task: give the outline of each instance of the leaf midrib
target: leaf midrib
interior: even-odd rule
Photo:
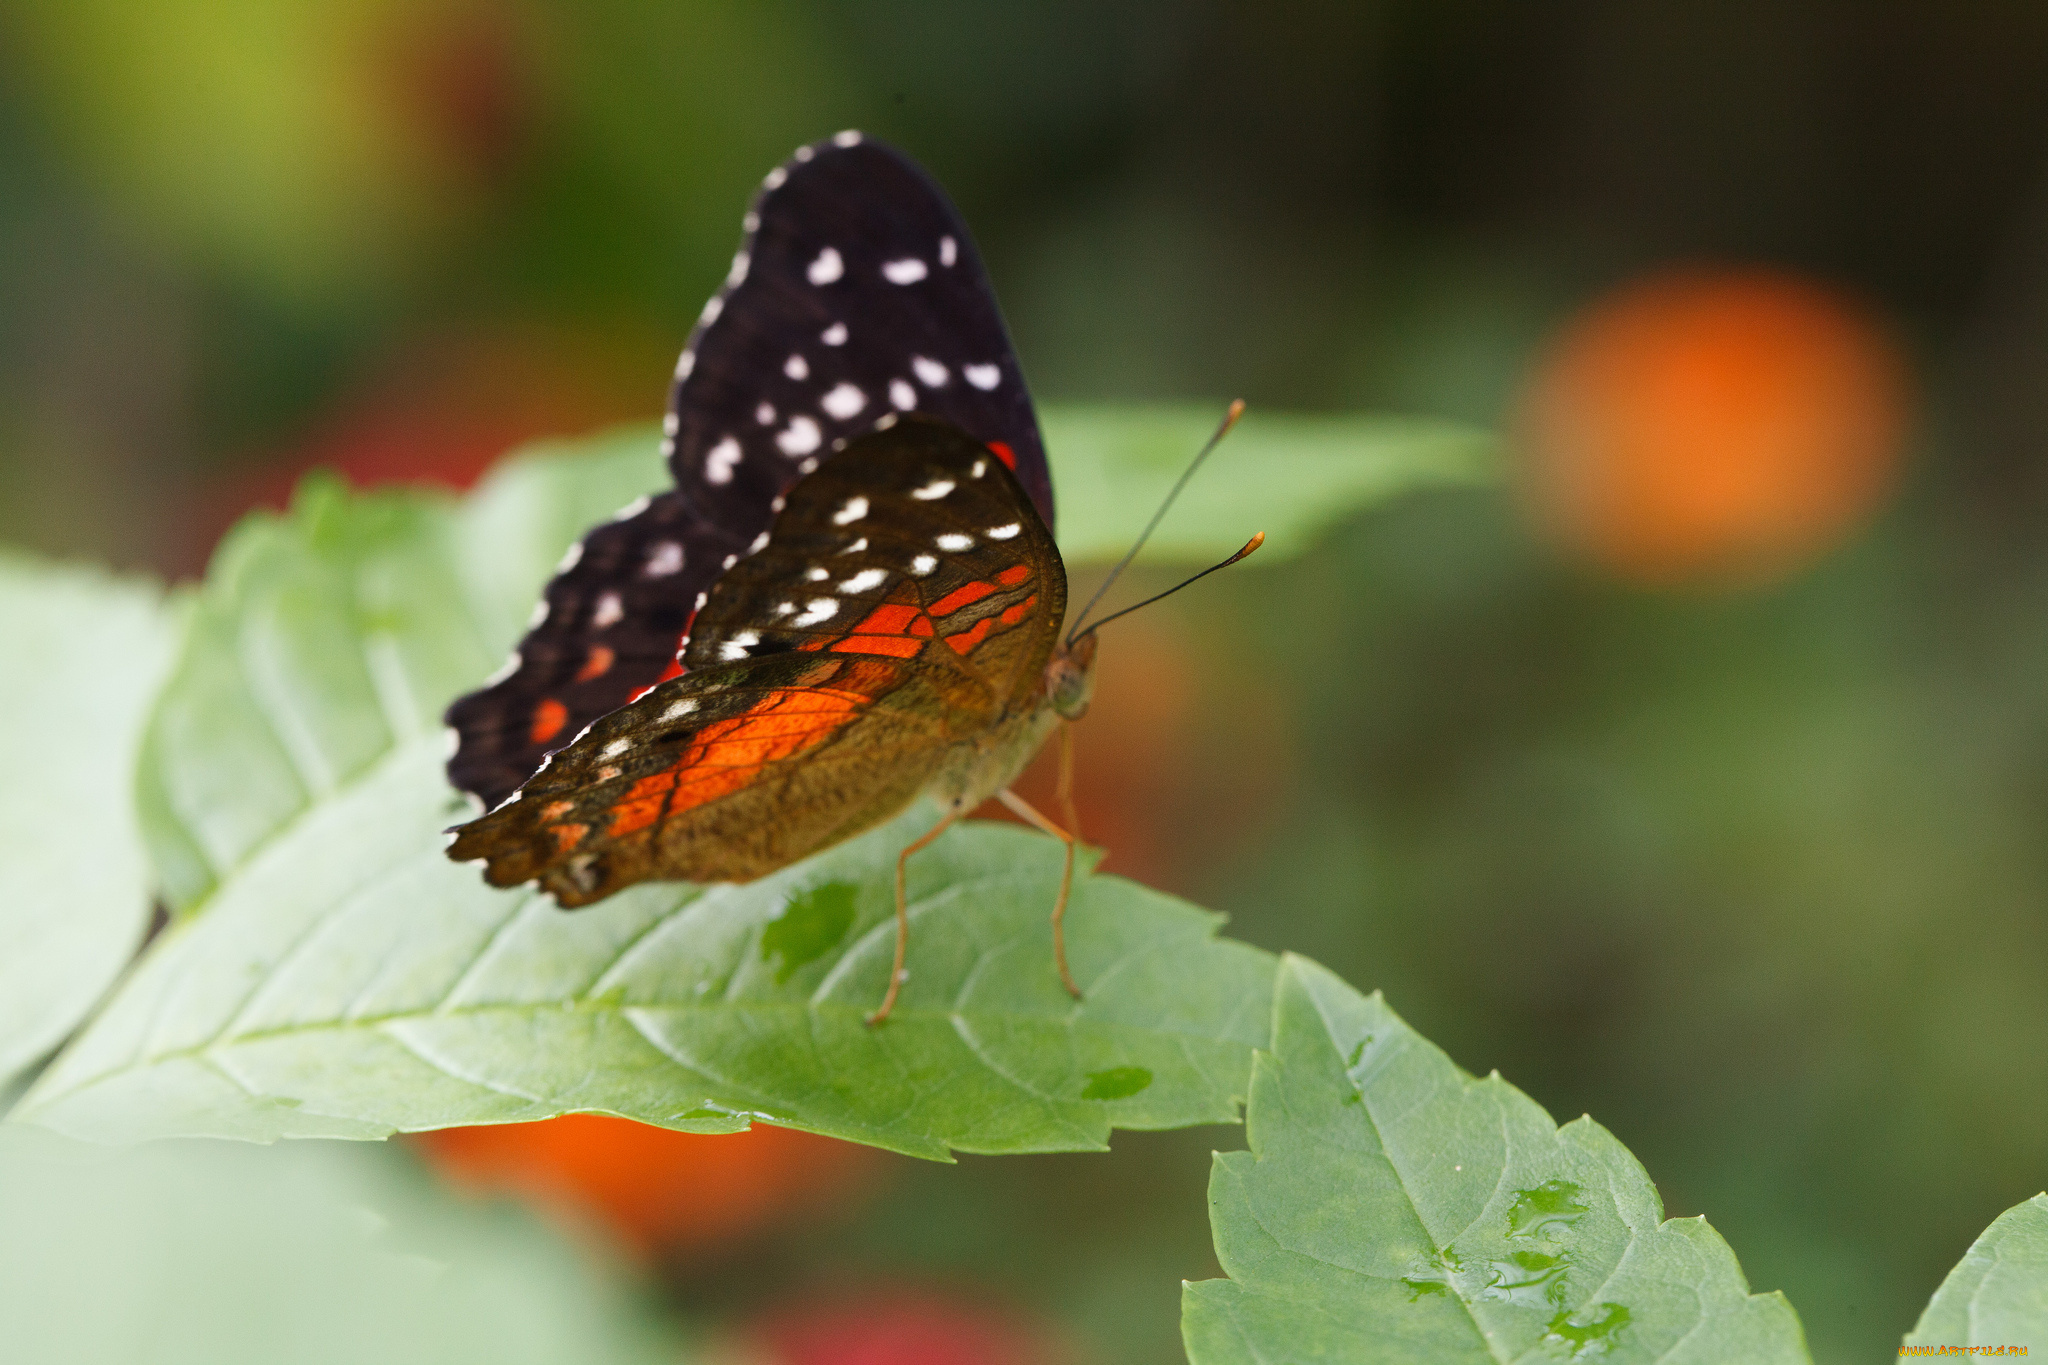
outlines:
[[[173,1061],[199,1059],[243,1045],[324,1032],[381,1029],[394,1023],[490,1015],[532,1013],[624,1016],[633,1011],[774,1012],[840,1013],[862,1019],[869,1012],[859,1006],[776,1000],[660,1003],[616,1003],[579,1000],[562,1002],[497,1003],[403,1011],[250,1030],[225,1039],[217,1035],[199,1044],[164,1051],[97,1073],[68,1086],[64,1094],[77,1094],[107,1081]],[[1234,1040],[1180,1029],[1106,1020],[1058,1019],[1043,1015],[1004,1010],[981,1012],[919,1010],[898,1006],[891,1018],[949,1024],[956,1020],[1064,1024],[1066,1028],[1137,1032],[1156,1037],[1226,1043]]]

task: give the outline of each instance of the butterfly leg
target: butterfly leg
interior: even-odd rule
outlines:
[[[932,843],[962,815],[962,811],[955,809],[950,811],[928,832],[904,848],[899,855],[895,879],[897,931],[893,964],[886,993],[880,1007],[866,1018],[866,1024],[871,1027],[882,1024],[891,1013],[907,973],[905,968],[909,930],[907,907],[907,863],[909,858]]]
[[[1082,993],[1074,981],[1067,962],[1064,939],[1064,916],[1069,900],[1079,834],[1078,814],[1071,797],[1072,749],[1070,724],[1063,723],[1061,731],[1061,753],[1060,774],[1056,794],[1069,824],[1064,830],[1008,789],[998,792],[998,799],[1008,808],[1044,832],[1062,841],[1065,846],[1065,860],[1060,888],[1052,916],[1055,962],[1063,984],[1074,998],[1082,999]]]

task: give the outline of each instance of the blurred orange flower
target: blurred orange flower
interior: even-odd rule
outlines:
[[[1695,271],[1662,274],[1622,287],[1572,319],[1540,357],[1520,404],[1515,430],[1524,492],[1539,525],[1567,548],[1633,580],[1658,583],[1705,579],[1754,581],[1789,573],[1841,540],[1870,517],[1894,485],[1909,408],[1907,366],[1885,330],[1856,304],[1813,282],[1764,270]]]
[[[444,1176],[464,1188],[507,1192],[539,1205],[593,1217],[639,1254],[702,1247],[745,1236],[783,1218],[845,1201],[872,1185],[884,1157],[874,1149],[766,1124],[731,1135],[686,1134],[614,1117],[584,1114],[537,1122],[446,1129],[414,1135],[413,1143]]]

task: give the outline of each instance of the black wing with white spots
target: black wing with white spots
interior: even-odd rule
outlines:
[[[724,288],[709,302],[678,365],[667,440],[676,484],[725,525],[767,529],[770,502],[839,441],[868,430],[886,412],[916,410],[940,417],[1002,451],[1048,527],[1054,523],[1050,480],[1031,402],[978,254],[958,214],[940,190],[903,154],[857,133],[806,147],[768,176],[745,220],[747,232]]]
[[[680,672],[692,620],[724,570],[762,545],[790,487],[842,443],[889,413],[912,409],[941,416],[1001,454],[1049,527],[1053,495],[1032,405],[975,248],[952,205],[910,160],[882,144],[848,133],[805,148],[768,176],[745,220],[745,237],[724,286],[707,305],[679,362],[662,443],[677,485],[595,528],[565,559],[505,671],[449,708],[456,746],[447,766],[451,783],[494,807],[595,720]]]

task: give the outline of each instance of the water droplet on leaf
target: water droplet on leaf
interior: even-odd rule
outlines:
[[[1538,1238],[1550,1242],[1574,1224],[1588,1207],[1577,1199],[1582,1189],[1578,1184],[1561,1179],[1549,1181],[1532,1189],[1519,1191],[1509,1210],[1509,1236]]]

